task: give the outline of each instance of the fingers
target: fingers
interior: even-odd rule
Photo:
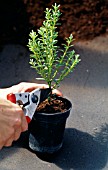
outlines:
[[[20,106],[9,101],[4,99],[1,99],[0,102],[0,149],[4,146],[11,146],[13,141],[15,141],[20,137],[21,133],[22,132],[26,131],[28,128],[28,124],[25,117],[24,113]]]
[[[12,145],[12,143],[14,139],[14,133],[15,131],[13,127],[9,127],[11,128],[8,128],[8,132],[7,133],[9,134],[6,138],[5,134],[2,138],[2,146],[7,146],[7,147]]]
[[[25,115],[23,114],[22,118],[22,122],[21,131],[23,132],[27,130],[28,130],[28,125]]]
[[[44,89],[50,87],[46,84],[42,84],[34,83],[25,82],[21,82],[23,83],[20,83],[20,87],[22,88],[20,88],[22,92],[27,92],[25,91],[30,92],[37,88]],[[60,91],[60,90],[55,89],[54,88],[53,93],[55,93],[59,96],[63,96],[61,92]]]
[[[28,124],[26,120],[26,118],[23,111],[20,106],[16,106],[16,119],[14,125],[15,130],[20,129],[21,129],[21,132],[23,132],[27,130],[28,130]]]
[[[22,82],[23,87],[22,91],[25,92],[30,92],[38,88],[43,89],[50,87],[46,84],[42,84],[32,83],[26,83],[26,84],[25,86]]]
[[[50,87],[46,84],[42,84],[34,83],[26,82],[22,82],[18,84],[11,87],[11,91],[14,93],[21,92],[30,92],[36,89],[37,88],[44,89]],[[53,93],[55,93],[59,96],[62,96],[62,92],[61,94],[60,90],[55,89],[54,91],[53,89]]]
[[[11,146],[14,139],[13,137],[12,137],[8,139],[4,145],[4,146],[8,147]]]
[[[19,138],[21,134],[22,130],[21,128],[16,128],[18,129],[14,129],[14,133],[6,142],[3,146],[8,147],[12,145],[13,141],[17,141]],[[0,150],[2,148],[1,146]]]
[[[6,143],[3,144],[3,146],[7,147],[11,146],[13,141],[17,141],[19,138],[21,134],[21,132],[25,131],[24,130],[23,128],[23,131],[21,127],[15,129],[14,130],[13,128],[14,132],[9,139],[6,140]],[[0,150],[2,147],[1,145],[1,147]]]
[[[18,140],[20,136],[22,131],[21,132],[21,128],[18,129],[14,131],[16,132],[8,139],[4,145],[4,146],[8,147],[12,145],[12,142]]]
[[[54,94],[57,94],[59,96],[63,96],[62,92],[58,91],[60,90],[55,89],[51,92]]]
[[[10,130],[11,132],[9,136],[9,139],[7,139],[5,144],[3,145],[7,147],[12,145],[12,142],[18,140],[22,132],[26,131],[27,129],[28,131],[28,124],[26,120],[25,116],[22,109],[18,106],[17,105],[15,111],[14,116],[15,116],[13,120],[13,124],[12,125],[11,123],[12,127],[10,127]]]
[[[15,130],[14,136],[13,140],[15,141],[18,140],[21,134],[22,130],[23,129],[19,128]]]

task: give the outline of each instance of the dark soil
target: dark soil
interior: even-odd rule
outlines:
[[[61,26],[59,28],[59,37],[62,41],[63,40],[70,35],[71,32],[74,36],[76,40],[82,39],[80,40],[88,39],[92,39],[97,36],[101,34],[108,33],[108,0],[59,0],[41,1],[37,2],[32,0],[29,0],[25,2],[27,11],[29,15],[29,21],[34,27],[35,28],[39,28],[42,24],[43,21],[45,8],[47,7],[51,8],[52,4],[56,3],[61,5],[61,7],[60,8],[62,13],[60,22],[61,24]]]
[[[61,18],[60,20],[61,24],[58,29],[59,33],[59,40],[61,40],[61,42],[71,33],[73,34],[75,39],[78,40],[85,40],[92,39],[97,36],[108,33],[108,0],[45,0],[47,1],[39,0],[41,1],[33,0],[10,0],[12,1],[6,0],[1,0],[0,3],[0,46],[1,44],[10,43],[21,43],[25,45],[27,44],[28,39],[28,35],[32,28],[35,31],[41,26],[44,19],[45,14],[44,12],[46,7],[52,7],[50,6],[56,2],[56,3],[61,5],[60,8],[62,13]]]
[[[41,113],[39,112],[44,113],[55,113],[64,112],[68,109],[68,105],[67,104],[65,100],[65,102],[61,100],[57,97],[55,95],[50,98],[50,103],[48,99],[44,100],[46,101],[41,102],[37,108],[36,112]]]

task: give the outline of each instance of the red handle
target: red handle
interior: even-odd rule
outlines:
[[[16,103],[16,99],[15,94],[11,93],[7,95],[7,100],[11,101],[12,103]]]
[[[31,121],[31,120],[27,115],[26,117],[26,118],[28,125]]]
[[[16,104],[16,99],[15,94],[11,93],[7,95],[7,100],[11,101],[11,102]],[[27,115],[26,117],[26,118],[28,125],[31,121],[31,120]]]

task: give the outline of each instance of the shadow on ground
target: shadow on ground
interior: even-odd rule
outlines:
[[[85,132],[83,132],[73,128],[67,128],[65,131],[63,148],[60,151],[53,155],[42,155],[37,153],[33,153],[37,156],[42,160],[46,161],[47,162],[53,163],[55,164],[62,169],[69,170],[71,169],[76,170],[100,170],[105,167],[106,164],[108,160],[108,124],[104,124],[106,125],[103,125],[100,131],[100,132],[95,133],[93,136]],[[13,147],[16,147],[15,151],[16,153],[17,149],[22,147],[30,150],[30,152],[32,152],[28,147],[28,133],[23,133],[23,134],[21,137],[18,141],[14,143]],[[12,154],[11,149],[8,153],[8,157],[10,153],[11,154]]]
[[[102,169],[106,165],[108,158],[108,146],[107,148],[108,143],[108,125],[104,126],[106,127],[102,127],[101,131],[97,134],[95,134],[95,137],[94,137],[87,133],[82,132],[76,129],[70,129],[72,128],[66,129],[64,144],[64,146],[61,152],[56,158],[53,162],[62,169],[67,169],[67,170],[71,169],[78,170],[98,170]],[[106,129],[107,130],[105,133],[104,129]],[[103,141],[103,137],[105,141],[104,143]],[[106,135],[103,136],[104,132]]]
[[[94,135],[96,136],[91,136],[90,134],[83,132],[80,131],[76,129],[70,128],[66,129],[64,140],[64,144],[62,150],[58,153],[51,157],[50,155],[49,157],[45,155],[43,156],[44,157],[40,156],[41,159],[51,162],[55,164],[62,169],[69,170],[71,169],[76,170],[101,170],[106,165],[108,158],[108,146],[107,148],[108,142],[108,125],[106,125],[102,127],[101,131],[96,134]]]

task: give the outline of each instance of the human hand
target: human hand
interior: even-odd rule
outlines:
[[[30,83],[31,82],[22,82],[16,85],[14,85],[11,87],[3,89],[0,89],[0,97],[2,97],[6,99],[7,98],[7,94],[11,93],[26,92],[30,92],[37,88],[39,88],[43,89],[48,88],[48,85],[46,84]],[[59,96],[62,96],[62,94],[59,90],[55,89],[54,88],[53,93],[55,93]]]
[[[12,86],[13,91],[18,92],[30,92],[36,89],[37,88],[43,89],[48,88],[48,85],[46,84],[30,83],[31,82],[22,82],[16,85]],[[62,94],[59,90],[55,89],[54,88],[53,93],[55,93],[60,96],[62,96]]]
[[[28,129],[28,125],[26,119],[22,110],[19,105],[13,104],[13,103],[9,101],[4,99],[0,99],[0,149],[4,146],[11,146],[13,141],[16,141],[20,136],[21,132],[23,132],[27,130]]]

